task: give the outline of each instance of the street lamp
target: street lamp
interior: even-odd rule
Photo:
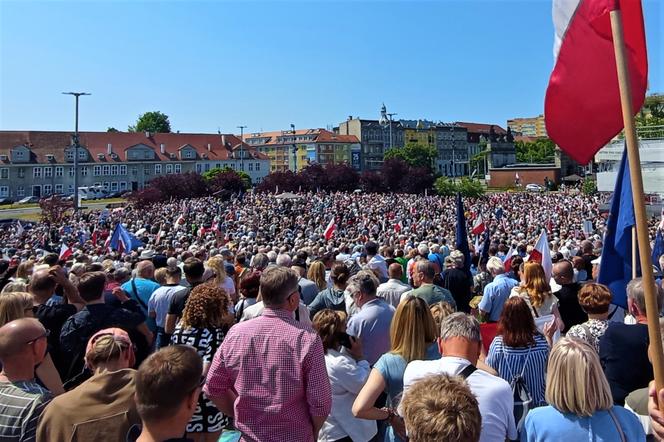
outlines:
[[[455,138],[454,129],[455,123],[452,123],[452,126],[450,127],[452,144],[452,177],[456,179],[455,150]]]
[[[78,179],[78,156],[79,140],[78,127],[79,105],[79,97],[82,96],[91,95],[90,93],[80,92],[62,92],[62,94],[75,96],[75,123],[74,146],[74,199],[73,203],[74,213],[76,213],[79,209],[79,202]]]
[[[291,123],[290,125],[292,134],[293,136],[293,163],[294,167],[293,170],[296,174],[297,172],[297,149],[295,131],[295,125]]]
[[[240,156],[240,167],[241,171],[244,171],[244,160],[243,143],[244,145],[243,136],[243,130],[248,126],[244,125],[237,126],[237,128],[239,128],[241,132]]]

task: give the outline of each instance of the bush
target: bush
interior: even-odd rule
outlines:
[[[434,182],[434,187],[437,193],[442,196],[453,196],[457,193],[458,189],[456,184],[447,177],[445,176],[441,176]]]
[[[459,192],[465,197],[477,198],[484,195],[485,191],[484,187],[478,180],[474,180],[466,177],[463,177],[458,185]]]
[[[582,185],[582,192],[587,195],[592,195],[596,193],[597,193],[597,184],[595,180],[586,178],[583,182]]]
[[[247,174],[243,172],[237,172],[229,168],[221,169],[216,168],[204,174],[203,177],[206,182],[210,192],[213,193],[224,191],[231,193],[239,193],[250,187],[251,180]]]

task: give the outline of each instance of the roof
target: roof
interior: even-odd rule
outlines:
[[[338,134],[325,130],[321,130],[315,141],[317,142],[334,143],[358,143],[360,142],[355,135],[344,135]]]
[[[261,132],[255,133],[248,133],[244,134],[244,140],[250,139],[261,138],[267,138],[267,142],[258,144],[261,146],[270,145],[280,145],[284,143],[278,140],[279,137],[286,136],[297,136],[310,135],[317,136],[322,129],[314,128],[316,129],[301,129],[293,131],[288,130],[280,131]]]
[[[170,158],[171,153],[176,154],[176,160],[181,161],[179,151],[184,145],[189,145],[195,149],[199,159],[206,153],[208,160],[216,160],[221,161],[230,159],[230,152],[240,147],[240,139],[232,134],[208,134],[162,133],[152,134],[128,132],[79,132],[79,138],[80,145],[88,149],[90,156],[89,162],[110,163],[126,161],[125,151],[131,147],[141,144],[151,148],[155,153],[155,161],[175,161]],[[38,131],[0,131],[0,154],[9,155],[10,149],[22,145],[29,147],[35,156],[37,163],[47,163],[46,155],[50,154],[54,155],[54,163],[66,163],[64,149],[71,145],[72,132]],[[257,152],[255,148],[244,143],[243,147],[257,159],[267,159],[268,157]],[[108,147],[110,143],[112,152],[118,154],[117,160],[112,158],[108,155]],[[162,143],[164,147],[164,154],[160,153]],[[103,153],[103,158],[98,158]]]
[[[469,133],[474,133],[489,134],[491,126],[493,126],[495,133],[499,135],[505,134],[508,132],[500,126],[495,124],[476,123],[470,122],[456,122],[455,124],[459,126],[464,127],[468,130]]]

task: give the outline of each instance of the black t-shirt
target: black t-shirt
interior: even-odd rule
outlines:
[[[60,348],[60,336],[62,327],[68,318],[77,313],[77,307],[71,304],[62,304],[49,306],[45,304],[33,307],[33,311],[34,317],[38,319],[43,326],[48,330],[50,334],[47,339],[49,353],[57,369],[64,368]]]
[[[593,266],[592,261],[598,258],[594,255],[592,254],[588,254],[590,255],[582,255],[582,258],[584,262],[584,267],[587,273],[586,281],[587,280],[591,280],[592,278],[592,268]]]
[[[572,326],[586,322],[588,317],[579,304],[578,297],[578,292],[582,286],[577,283],[562,285],[560,290],[553,294],[559,299],[559,311],[565,327],[562,333],[566,333]]]
[[[609,383],[615,404],[622,406],[627,395],[637,389],[646,387],[653,378],[653,370],[647,355],[649,341],[647,325],[643,324],[628,325],[616,322],[611,322],[604,335],[599,340],[599,355],[604,372]]]
[[[171,301],[169,307],[168,314],[177,315],[175,316],[181,317],[183,312],[190,293],[196,286],[201,284],[204,282],[202,281],[191,283],[191,287],[188,289],[182,290],[176,293],[172,296]]]
[[[471,296],[472,279],[461,269],[454,268],[445,270],[442,274],[442,286],[451,292],[456,303],[458,310],[466,313],[470,313],[470,308],[469,304]]]

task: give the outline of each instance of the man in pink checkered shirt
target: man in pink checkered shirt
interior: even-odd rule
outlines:
[[[310,326],[302,324],[293,319],[293,313],[299,306],[298,276],[290,269],[279,267],[267,269],[260,277],[260,290],[265,309],[261,317],[233,325],[216,354],[208,373],[204,392],[224,414],[234,417],[236,427],[242,434],[242,441],[269,441],[310,442],[317,439],[318,432],[331,410],[331,389],[326,369],[322,341]]]

